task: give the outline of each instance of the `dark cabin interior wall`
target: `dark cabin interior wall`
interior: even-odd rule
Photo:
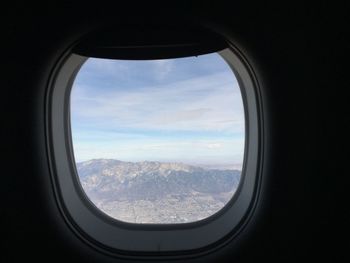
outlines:
[[[182,3],[159,6],[153,4],[107,7],[96,2],[92,7],[75,4],[56,6],[50,3],[42,5],[10,6],[4,8],[1,20],[2,48],[1,61],[3,65],[1,90],[2,156],[1,191],[1,262],[16,262],[33,260],[37,262],[67,261],[78,262],[118,262],[118,259],[100,254],[78,239],[63,222],[55,201],[50,180],[45,144],[44,101],[46,85],[52,67],[67,45],[96,25],[108,23],[132,24],[165,22],[177,25],[199,20],[209,21],[225,27],[255,66],[263,86],[262,92],[266,114],[266,159],[263,172],[263,187],[257,215],[241,236],[239,244],[229,243],[221,250],[196,260],[198,262],[212,261],[219,262],[282,262],[306,259],[311,261],[326,260],[333,262],[347,262],[350,246],[347,238],[349,217],[346,213],[350,210],[346,204],[348,151],[345,146],[346,136],[346,124],[349,124],[347,95],[348,83],[347,79],[349,44],[344,40],[349,34],[346,6],[329,5],[307,6],[274,6],[246,4],[227,5],[211,2],[198,4]]]

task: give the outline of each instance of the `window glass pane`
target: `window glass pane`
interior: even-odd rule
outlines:
[[[193,222],[209,217],[224,207],[234,195],[240,181],[244,152],[245,130],[243,101],[238,83],[231,69],[218,53],[194,57],[172,59],[139,61],[96,59],[88,59],[78,73],[71,90],[71,127],[75,161],[80,182],[87,196],[96,207],[112,218],[126,222],[135,223],[168,224]]]

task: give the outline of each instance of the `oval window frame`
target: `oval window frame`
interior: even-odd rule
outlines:
[[[46,99],[46,128],[48,156],[54,190],[58,205],[66,222],[78,236],[96,248],[112,254],[117,253],[121,254],[130,253],[134,254],[155,253],[176,255],[193,251],[199,251],[206,247],[221,243],[221,241],[233,238],[247,221],[247,219],[253,212],[259,192],[261,155],[262,149],[262,123],[259,90],[259,86],[253,70],[241,52],[233,45],[229,43],[229,47],[222,51],[218,52],[230,66],[236,77],[240,87],[245,111],[245,150],[240,185],[230,202],[220,211],[204,220],[196,222],[172,225],[142,224],[127,223],[111,219],[107,219],[104,213],[96,209],[82,193],[82,189],[76,171],[71,137],[69,113],[69,101],[70,91],[75,77],[81,66],[87,58],[73,53],[70,49],[56,65],[49,83]]]

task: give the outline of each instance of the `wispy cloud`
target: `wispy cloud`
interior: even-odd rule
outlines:
[[[234,132],[243,132],[244,127],[243,108],[241,96],[237,84],[229,80],[225,74],[220,73],[164,85],[133,90],[121,90],[104,92],[93,96],[93,97],[88,94],[84,94],[83,87],[76,86],[72,92],[72,115],[73,119],[78,119],[82,122],[90,123],[98,127],[109,126],[107,127],[154,129],[159,130],[210,130],[217,131],[224,130]]]
[[[162,59],[160,60],[155,60],[153,61],[154,67],[154,73],[155,77],[159,80],[163,80],[165,78],[169,75],[173,68],[174,61],[172,60]]]
[[[72,90],[71,97],[71,112],[73,139],[76,158],[80,160],[95,158],[114,158],[124,160],[181,160],[191,162],[197,161],[210,162],[226,162],[234,159],[236,163],[242,162],[244,147],[244,113],[240,89],[233,73],[218,55],[207,55],[200,58],[146,61],[136,61],[88,60],[79,73]]]
[[[74,144],[74,148],[78,161],[81,161],[96,158],[110,158],[122,160],[137,161],[149,160],[158,161],[181,161],[189,163],[197,162],[198,163],[224,163],[230,160],[234,163],[238,163],[242,161],[244,146],[244,142],[242,138],[210,139],[200,139],[196,140],[190,139],[172,138],[171,140],[163,138],[155,138],[150,137],[146,138],[135,138],[132,140],[110,140],[92,141],[78,141]]]

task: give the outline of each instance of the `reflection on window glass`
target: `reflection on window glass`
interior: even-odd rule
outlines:
[[[73,144],[77,170],[81,184],[87,196],[96,207],[111,217],[121,221],[135,223],[168,224],[194,222],[208,217],[219,211],[230,201],[239,184],[243,159],[245,134],[244,112],[241,94],[236,78],[227,63],[217,53],[194,57],[158,60],[130,61],[126,60],[88,59],[82,67],[75,80],[71,93],[71,123]]]

